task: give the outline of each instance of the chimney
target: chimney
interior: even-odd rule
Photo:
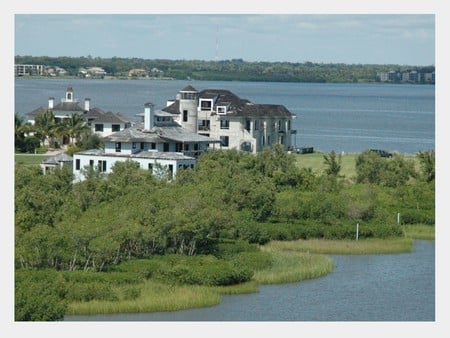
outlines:
[[[53,109],[54,105],[54,97],[49,97],[48,104],[48,109]]]
[[[91,110],[90,109],[90,98],[85,98],[84,110],[87,111]]]
[[[154,106],[153,103],[149,103],[151,102],[144,104],[145,109],[144,110],[144,129],[146,130],[150,130],[153,126],[153,114],[152,107]]]

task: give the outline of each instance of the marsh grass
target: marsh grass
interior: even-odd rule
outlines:
[[[308,253],[292,251],[279,251],[278,247],[270,246],[265,246],[261,250],[272,252],[274,261],[273,265],[269,268],[256,272],[254,277],[255,281],[261,284],[276,284],[298,282],[304,280],[321,277],[331,272],[335,266],[333,262],[329,257],[318,255],[313,255]]]
[[[219,304],[223,295],[232,295],[258,292],[258,284],[273,284],[290,283],[325,276],[334,269],[334,261],[323,254],[375,254],[408,252],[412,250],[412,238],[396,238],[394,239],[369,239],[356,241],[330,240],[319,240],[273,241],[260,247],[262,251],[272,257],[272,264],[256,271],[251,281],[234,285],[222,286],[178,285],[158,282],[150,279],[138,284],[116,285],[114,289],[118,299],[114,301],[104,300],[94,300],[87,302],[70,302],[67,315],[81,315],[117,313],[134,313],[172,311],[194,308],[213,306]]]
[[[191,308],[206,307],[215,305],[221,302],[221,297],[220,293],[210,287],[202,286],[179,286],[167,285],[148,280],[141,285],[141,289],[139,297],[130,300],[122,299],[118,301],[105,301],[95,300],[88,302],[76,302],[70,303],[67,313],[69,315],[76,315],[81,314],[85,315],[96,314],[125,313],[156,312],[181,310]]]
[[[318,239],[287,241],[272,241],[266,245],[268,249],[273,249],[279,251],[285,250],[286,251],[302,252],[320,254],[381,254],[394,253],[411,252],[413,243],[411,238],[394,238],[390,239],[378,239],[350,240],[330,240]]]
[[[415,224],[413,225],[404,225],[403,228],[404,233],[407,238],[419,239],[430,240],[435,240],[435,226],[426,225],[420,224]]]

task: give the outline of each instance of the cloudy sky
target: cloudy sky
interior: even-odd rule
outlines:
[[[240,58],[249,61],[270,61],[377,64],[435,65],[435,14],[296,14],[292,15],[282,14],[133,14],[18,14],[14,15],[14,55],[55,56],[131,57],[154,59],[177,59],[222,60]]]

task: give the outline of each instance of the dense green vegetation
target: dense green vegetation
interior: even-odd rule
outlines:
[[[403,238],[405,225],[420,224],[434,229],[434,152],[422,152],[416,156],[419,166],[410,158],[397,154],[388,159],[367,151],[356,156],[354,178],[341,173],[341,159],[335,154],[323,154],[324,170],[316,171],[299,165],[302,155],[287,154],[278,145],[254,155],[232,151],[215,151],[201,155],[196,168],[181,171],[174,182],[157,179],[131,162],[117,163],[108,177],[92,170],[85,181],[73,184],[71,171],[66,168],[57,168],[53,174],[43,175],[38,165],[15,165],[15,216],[16,320],[53,320],[61,318],[70,308],[70,313],[86,312],[89,305],[97,304],[97,311],[136,311],[138,303],[144,309],[155,309],[145,293],[163,287],[173,287],[174,292],[187,293],[186,286],[203,288],[208,300],[199,303],[191,297],[180,307],[203,306],[219,301],[220,294],[243,286],[243,290],[255,289],[252,283],[273,282],[273,276],[279,274],[277,267],[285,261],[285,281],[314,277],[329,272],[332,266],[324,261],[318,270],[308,270],[320,258],[299,256],[295,270],[284,248],[276,250],[261,248],[272,241],[290,241],[317,239],[354,241],[356,223],[360,223],[359,242],[375,238],[382,239]],[[161,303],[159,309],[173,309],[178,307]],[[223,288],[219,293],[210,288]],[[396,220],[399,212],[400,224]]]
[[[239,59],[216,61],[151,59],[113,57],[109,58],[89,57],[70,57],[24,56],[16,55],[15,64],[39,64],[64,68],[72,76],[77,76],[80,68],[95,67],[102,67],[109,75],[119,77],[128,77],[128,73],[132,68],[145,69],[150,76],[162,76],[177,79],[248,81],[299,82],[377,82],[377,72],[388,72],[392,70],[400,72],[408,71],[433,72],[434,66],[424,67],[399,65],[347,64],[329,64],[306,62],[302,63],[280,62],[250,62]],[[153,69],[160,70],[156,74],[152,74]]]

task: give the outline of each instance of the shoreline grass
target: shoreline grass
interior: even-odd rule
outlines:
[[[268,248],[276,250],[280,250],[311,253],[318,254],[387,254],[408,252],[412,252],[413,240],[410,238],[394,238],[390,239],[378,239],[350,240],[332,240],[318,239],[287,241],[273,241],[267,244]]]
[[[274,262],[272,266],[266,269],[256,272],[254,278],[259,284],[278,284],[298,282],[305,280],[317,278],[324,276],[331,272],[334,268],[334,262],[329,258],[325,256],[293,251],[280,251],[276,248],[271,246],[266,247],[262,247],[262,251],[267,251],[272,253]]]
[[[149,280],[137,285],[140,289],[139,295],[134,299],[126,299],[122,291],[118,289],[119,300],[113,301],[103,301],[97,300],[86,302],[70,302],[68,308],[67,315],[85,315],[123,313],[135,313],[173,311],[212,306],[219,304],[223,295],[234,295],[259,292],[258,286],[265,284],[277,284],[290,283],[322,277],[332,272],[335,266],[333,260],[326,254],[377,254],[412,252],[413,238],[403,237],[405,238],[379,239],[369,239],[356,241],[330,240],[317,239],[313,240],[299,240],[286,242],[280,241],[273,241],[259,248],[263,251],[271,254],[274,263],[270,267],[257,271],[251,281],[241,284],[229,286],[169,285]],[[414,227],[408,230],[413,231]]]
[[[124,313],[157,312],[174,311],[202,307],[206,307],[219,304],[221,300],[221,294],[210,287],[200,286],[189,286],[183,285],[177,286],[171,285],[167,285],[149,280],[146,280],[141,286],[141,293],[138,298],[131,300],[122,299],[117,301],[98,300],[94,300],[87,302],[71,302],[68,307],[67,315],[88,315],[101,314]]]
[[[413,225],[404,225],[403,227],[403,231],[406,238],[418,239],[429,240],[435,240],[435,226],[426,225],[422,224],[415,224]]]

